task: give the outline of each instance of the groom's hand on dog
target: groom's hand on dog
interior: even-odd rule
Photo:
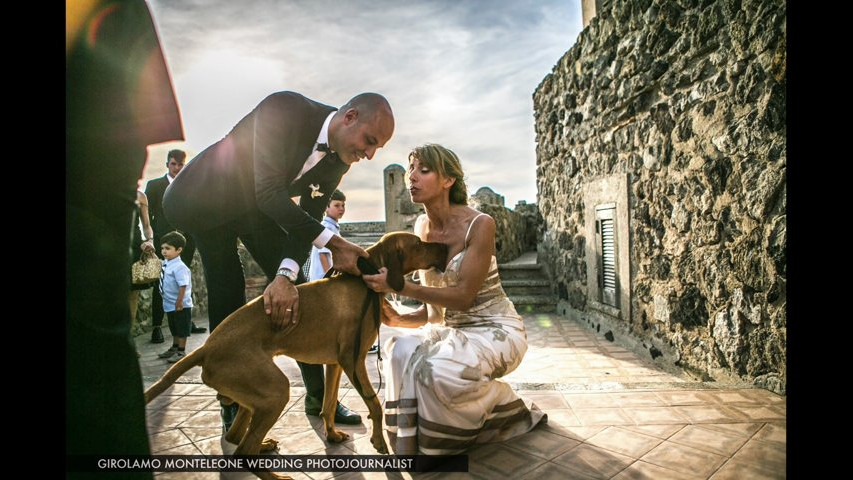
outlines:
[[[369,254],[362,248],[355,244],[348,241],[335,234],[326,245],[332,253],[333,269],[359,276],[362,274],[357,265],[358,257],[369,258]]]
[[[288,278],[281,276],[276,276],[274,280],[268,285],[264,292],[263,297],[264,305],[266,314],[270,317],[274,329],[279,330],[283,329],[291,323],[296,324],[298,317],[298,305],[299,295],[296,287]]]

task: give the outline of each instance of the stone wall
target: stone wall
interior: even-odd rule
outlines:
[[[342,222],[339,224],[342,235],[345,237],[350,234],[372,234],[383,235],[386,231],[386,222],[378,221],[369,221],[367,222]]]
[[[524,232],[521,239],[522,247],[522,251],[533,251],[538,248],[538,244],[541,240],[544,232],[544,223],[536,203],[529,204],[525,201],[521,200],[516,204],[515,211],[523,217],[524,221]]]
[[[405,181],[406,171],[404,167],[398,164],[391,164],[383,170],[384,182],[385,220],[387,232],[400,231],[413,231],[414,222],[420,214],[425,212],[422,204],[413,203]]]
[[[505,197],[493,191],[490,187],[485,186],[478,189],[478,190],[471,196],[478,199],[481,204],[489,204],[501,206],[505,206]]]
[[[773,0],[621,0],[600,11],[534,92],[537,151],[538,204],[546,229],[539,246],[540,258],[548,268],[565,312],[578,316],[614,319],[625,334],[640,339],[652,357],[664,357],[679,366],[716,379],[741,379],[784,393],[786,375],[786,2]],[[629,263],[623,288],[630,292],[630,306],[616,314],[598,306],[598,298],[590,298],[596,278],[588,279],[589,256],[595,245],[594,219],[585,218],[594,206],[584,203],[608,192],[591,193],[592,186],[621,177],[625,188],[626,233]]]
[[[477,193],[469,198],[468,202],[471,207],[488,214],[495,220],[496,226],[495,238],[496,256],[498,263],[504,263],[515,259],[526,251],[532,249],[528,242],[527,227],[529,211],[524,214],[506,208],[503,204],[503,197],[496,194],[490,189],[486,192],[483,186]],[[481,192],[485,193],[478,196]]]

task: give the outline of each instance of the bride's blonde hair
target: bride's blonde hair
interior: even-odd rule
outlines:
[[[453,204],[467,205],[468,195],[460,160],[454,152],[438,144],[427,144],[414,148],[410,153],[408,158],[410,163],[416,159],[422,164],[435,171],[442,177],[456,179],[449,192],[449,201]]]

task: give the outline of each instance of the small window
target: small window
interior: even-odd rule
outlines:
[[[596,242],[598,261],[598,284],[601,295],[600,302],[618,308],[618,284],[617,253],[615,221],[616,205],[613,203],[596,206]]]

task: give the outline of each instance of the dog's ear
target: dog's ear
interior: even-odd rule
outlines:
[[[400,292],[404,286],[404,281],[402,269],[402,260],[401,256],[402,254],[399,250],[395,249],[387,254],[384,259],[385,266],[388,270],[387,277],[387,282],[395,291]]]

